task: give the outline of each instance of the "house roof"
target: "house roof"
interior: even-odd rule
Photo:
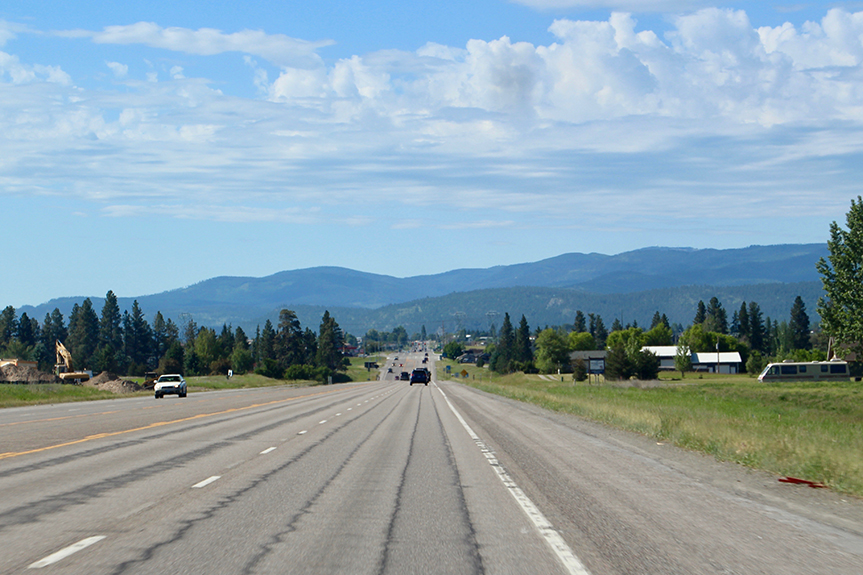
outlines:
[[[716,364],[718,355],[718,362],[723,364],[734,363],[743,363],[739,353],[739,352],[711,352],[694,352],[692,355],[692,364]]]

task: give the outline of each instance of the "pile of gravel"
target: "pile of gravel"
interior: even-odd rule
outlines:
[[[115,393],[130,393],[144,389],[139,385],[132,381],[122,379],[119,375],[105,371],[85,382],[85,385],[92,386],[102,390],[106,390]]]
[[[28,384],[35,383],[63,383],[60,379],[53,374],[41,371],[31,365],[24,365],[16,366],[12,364],[8,364],[0,367],[0,383]]]

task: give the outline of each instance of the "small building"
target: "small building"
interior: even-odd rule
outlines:
[[[692,363],[693,371],[704,371],[712,373],[735,374],[740,373],[742,362],[739,352],[692,352]]]
[[[691,352],[692,370],[713,373],[737,374],[742,371],[742,360],[738,352],[721,352],[709,351],[707,352]],[[677,346],[645,346],[641,350],[653,352],[660,361],[660,371],[675,371],[674,361],[677,354]]]

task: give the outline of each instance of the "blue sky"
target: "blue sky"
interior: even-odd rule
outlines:
[[[532,261],[568,252],[618,253],[649,246],[732,248],[758,244],[824,242],[831,221],[841,221],[860,189],[863,151],[863,2],[731,2],[723,4],[684,0],[500,0],[389,2],[54,2],[4,1],[0,9],[0,181],[7,265],[0,283],[0,306],[37,304],[60,296],[143,295],[180,287],[218,275],[262,276],[286,270],[329,264],[397,277]]]

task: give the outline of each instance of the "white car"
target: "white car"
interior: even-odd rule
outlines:
[[[154,386],[155,399],[163,398],[167,394],[175,394],[182,398],[186,397],[187,393],[187,385],[182,375],[176,374],[166,374],[159,377]]]

